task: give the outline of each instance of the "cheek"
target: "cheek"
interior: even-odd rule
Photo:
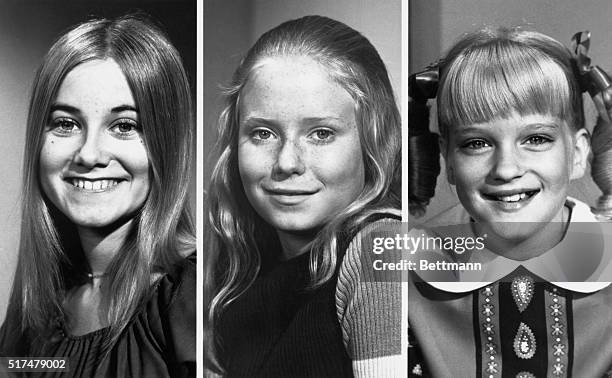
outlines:
[[[120,162],[133,178],[136,181],[147,186],[147,192],[150,185],[149,170],[150,172],[150,164],[147,151],[144,145],[139,143],[139,144],[127,148],[123,148],[117,155]]]
[[[466,192],[470,190],[479,183],[484,181],[489,168],[487,165],[486,159],[480,157],[452,156],[446,162],[449,167],[450,173],[454,179],[457,192]]]
[[[73,154],[73,148],[71,143],[63,142],[47,136],[44,140],[39,157],[39,176],[44,189],[47,193],[50,181],[60,173],[64,167],[70,164]]]
[[[313,170],[315,170],[319,179],[330,185],[334,185],[338,187],[344,192],[339,194],[342,195],[352,197],[351,200],[359,194],[363,188],[365,180],[365,168],[360,145],[356,143],[343,146],[338,146],[324,154],[314,155],[312,159],[313,165]]]
[[[150,166],[146,151],[143,150],[141,154],[132,154],[129,157],[129,163],[126,163],[127,166],[134,175],[141,177],[145,177],[145,175],[148,180],[148,175]]]
[[[265,148],[258,148],[246,143],[238,146],[238,161],[239,173],[245,189],[250,185],[259,181],[260,179],[269,175],[272,169],[271,157],[272,153]]]
[[[553,185],[568,185],[570,180],[571,161],[572,163],[571,155],[568,153],[569,149],[564,146],[559,148],[554,148],[551,152],[541,159],[536,167],[544,178],[549,181]]]

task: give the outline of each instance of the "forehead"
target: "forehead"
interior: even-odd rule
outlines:
[[[96,59],[79,64],[67,74],[61,84],[56,97],[55,102],[69,104],[78,108],[97,107],[104,108],[109,107],[113,107],[119,104],[135,106],[133,96],[126,78],[118,64],[113,59],[106,59],[104,60]]]
[[[292,117],[318,117],[340,115],[355,111],[355,104],[349,93],[331,77],[326,67],[308,57],[296,56],[266,58],[254,67],[240,95],[239,105],[241,117],[248,115],[277,118]]]

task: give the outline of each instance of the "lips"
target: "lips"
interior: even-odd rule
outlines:
[[[274,203],[283,207],[287,206],[291,207],[296,206],[301,204],[312,196],[318,192],[318,190],[310,189],[305,189],[293,187],[268,187],[264,186],[263,189],[264,191]]]
[[[314,194],[319,190],[304,189],[296,188],[272,187],[264,187],[263,189],[269,194],[273,195],[284,196],[302,196]]]

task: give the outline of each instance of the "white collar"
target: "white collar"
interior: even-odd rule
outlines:
[[[446,250],[429,250],[425,253],[417,254],[419,259],[425,258],[431,261],[439,261],[471,263],[482,263],[482,270],[451,271],[443,272],[419,271],[415,272],[420,278],[438,289],[455,293],[461,293],[476,290],[499,280],[505,277],[521,266],[537,276],[561,288],[582,293],[591,293],[609,286],[612,279],[612,253],[607,253],[612,247],[612,224],[600,223],[591,212],[587,205],[575,199],[567,197],[566,205],[571,209],[569,225],[563,240],[553,248],[534,258],[523,261],[512,260],[485,249],[470,253],[459,254]],[[475,237],[471,227],[469,215],[461,205],[457,205],[435,218],[423,229],[417,228],[410,232],[443,237],[452,236]]]

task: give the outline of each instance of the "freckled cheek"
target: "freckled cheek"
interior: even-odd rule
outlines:
[[[363,188],[365,180],[365,169],[361,150],[360,146],[347,146],[344,148],[339,148],[324,154],[312,154],[309,160],[309,165],[317,177],[328,186],[335,186],[340,189],[346,194],[350,193],[354,196],[360,193]]]
[[[257,148],[247,145],[243,145],[238,147],[238,164],[239,172],[243,185],[248,190],[249,185],[255,185],[262,179],[270,176],[274,162],[274,158],[272,152],[264,148]]]

